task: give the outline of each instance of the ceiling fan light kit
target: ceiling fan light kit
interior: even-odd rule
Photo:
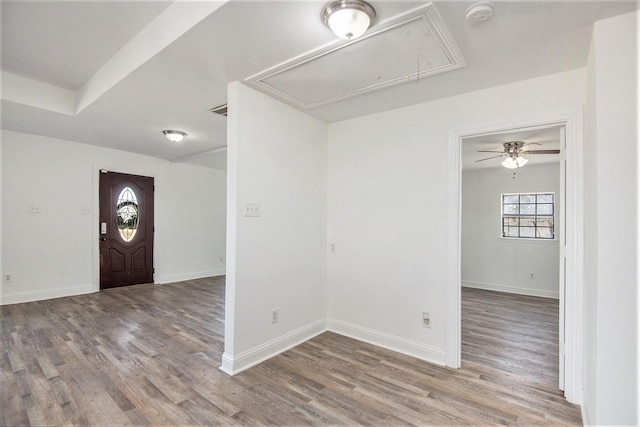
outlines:
[[[509,169],[515,169],[523,166],[529,161],[521,156],[519,156],[517,157],[509,157],[502,161],[502,166]]]
[[[363,35],[366,31],[374,22],[376,15],[374,8],[368,3],[362,0],[338,0],[328,4],[324,9],[322,16],[323,21],[338,37],[348,40],[352,40]]]
[[[163,133],[169,141],[176,143],[178,143],[182,141],[187,134],[185,132],[174,130],[164,130]]]
[[[515,169],[524,166],[529,160],[521,156],[524,154],[560,154],[560,149],[531,150],[527,148],[524,148],[532,145],[542,145],[539,143],[534,142],[530,143],[526,143],[523,141],[511,141],[503,143],[503,151],[481,150],[477,152],[490,153],[496,153],[497,155],[478,160],[475,163],[501,157],[506,157],[501,163],[502,166],[509,169]]]

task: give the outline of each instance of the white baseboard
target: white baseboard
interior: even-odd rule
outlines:
[[[100,291],[93,286],[93,284],[89,285],[65,288],[58,288],[42,290],[21,292],[8,292],[13,285],[9,285],[3,284],[0,299],[0,305],[5,305],[29,302],[86,294]],[[158,284],[163,284],[195,279],[225,275],[225,269],[213,270],[175,275],[161,276],[154,281]]]
[[[234,356],[230,355],[225,352],[222,357],[222,363],[220,370],[230,375],[234,375],[260,363],[300,344],[326,331],[326,321],[323,319],[303,327],[270,341]]]
[[[225,269],[218,269],[216,270],[212,270],[197,272],[177,274],[167,275],[159,275],[154,279],[154,283],[159,284],[164,284],[197,279],[209,277],[221,276],[226,274]]]
[[[327,320],[327,326],[329,331],[371,344],[442,366],[445,366],[445,350],[427,345],[421,343],[378,331],[334,319]]]
[[[0,305],[5,305],[23,303],[72,296],[97,292],[93,285],[87,285],[78,287],[64,288],[58,288],[34,291],[20,292],[12,293],[6,292],[7,286],[5,285],[2,290],[3,292],[0,298]]]
[[[444,350],[406,339],[337,320],[321,320],[283,336],[235,356],[224,353],[222,357],[222,364],[219,369],[230,375],[234,375],[296,346],[326,331],[332,332],[416,358],[443,366],[445,365],[445,355]]]
[[[539,297],[559,299],[559,291],[552,291],[529,288],[514,287],[503,285],[469,281],[462,281],[462,287],[466,287],[471,288],[487,290],[501,292]]]

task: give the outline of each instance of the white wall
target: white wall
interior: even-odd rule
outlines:
[[[595,91],[596,87],[595,76],[594,37],[592,37],[588,58],[587,69],[587,98],[585,107],[584,136],[583,146],[584,150],[584,277],[583,285],[584,299],[584,369],[585,373],[582,412],[584,425],[593,425],[596,400],[596,382],[595,374],[597,370],[596,362],[597,344],[597,316],[590,315],[597,312],[597,285],[598,257],[597,244],[598,236],[597,229],[598,225],[597,170],[597,154],[598,150],[596,138],[596,106]]]
[[[638,55],[637,35],[639,14],[636,12],[600,21],[595,24],[588,65],[588,98],[585,137],[585,346],[585,395],[583,411],[588,425],[637,425],[640,420],[638,414],[638,256],[638,173],[637,93],[638,87],[637,63]]]
[[[3,268],[2,259],[3,261],[2,252],[2,244],[3,240],[2,235],[2,192],[0,191],[0,305],[2,304],[1,299],[2,295],[4,295],[4,286],[2,273],[4,272]],[[0,190],[2,189],[2,174],[3,176],[2,167],[2,153],[3,139],[1,131],[0,134]]]
[[[500,167],[496,168],[464,170],[462,174],[462,233],[461,237],[462,281],[463,286],[542,297],[559,298],[559,247],[558,240],[551,241],[524,239],[510,239],[501,237],[501,193],[510,193],[555,192],[555,235],[559,236],[559,219],[557,215],[560,210],[559,178],[559,163],[550,163],[539,165],[528,165],[517,170],[514,179],[514,171]],[[529,273],[534,273],[534,280],[530,279]]]
[[[325,330],[326,308],[325,259],[326,193],[326,124],[267,96],[236,82],[229,86],[228,97],[229,114],[228,125],[228,247],[225,346],[222,369],[229,373],[236,373]],[[244,207],[247,202],[260,203],[260,217],[244,217]],[[279,321],[273,324],[271,320],[273,309],[279,309]]]
[[[447,229],[456,218],[447,218],[448,195],[447,190],[448,135],[452,128],[505,121],[516,121],[557,111],[580,111],[584,102],[585,70],[567,72],[493,88],[329,125],[328,156],[328,239],[336,242],[336,254],[329,254],[327,275],[329,328],[340,332],[441,364],[445,364],[445,319],[447,286],[458,286],[447,282]],[[422,327],[422,312],[430,311],[432,328]]]
[[[3,130],[2,137],[2,273],[12,273],[13,282],[2,286],[2,303],[7,304],[97,291],[99,287],[97,264],[98,197],[97,192],[98,168],[151,176],[155,177],[155,236],[154,249],[155,283],[161,283],[224,273],[225,239],[225,172],[182,164],[176,164],[150,157],[62,140]],[[41,212],[33,215],[28,212],[30,205],[39,205]],[[87,207],[91,214],[82,214]]]

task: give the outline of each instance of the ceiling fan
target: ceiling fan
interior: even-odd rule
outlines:
[[[512,169],[524,166],[529,160],[521,156],[524,154],[526,155],[533,154],[560,154],[560,149],[532,150],[525,148],[532,145],[542,145],[539,143],[526,143],[523,141],[511,141],[503,143],[504,148],[503,151],[480,150],[477,152],[488,153],[499,153],[499,154],[475,161],[479,162],[495,158],[506,157],[506,159],[502,161],[502,165],[507,168]]]

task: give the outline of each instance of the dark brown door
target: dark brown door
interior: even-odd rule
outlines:
[[[99,193],[100,213],[99,235],[100,243],[100,288],[103,289],[129,285],[153,282],[154,183],[153,178],[112,172],[102,171],[100,175]]]

